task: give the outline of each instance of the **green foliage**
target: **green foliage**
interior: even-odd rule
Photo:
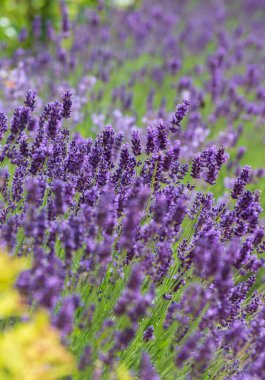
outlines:
[[[31,32],[33,19],[37,16],[41,18],[43,27],[43,31],[45,31],[45,25],[47,20],[50,20],[56,27],[60,22],[60,0],[1,0],[0,5],[0,39],[7,47],[11,53],[17,46],[17,39],[20,31],[24,28],[29,32],[29,39],[26,45],[30,45]],[[96,6],[97,2],[96,0],[66,0],[70,17],[74,17],[77,13],[82,12],[85,7]]]

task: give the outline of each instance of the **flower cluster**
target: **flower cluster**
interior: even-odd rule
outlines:
[[[151,364],[148,354],[140,355],[143,345],[154,354],[164,338],[172,348],[169,356],[157,355],[157,361],[170,363],[163,368],[161,376],[167,376],[168,371],[177,375],[188,371],[196,377],[202,377],[212,360],[216,367],[216,373],[220,375],[225,370],[215,358],[217,352],[225,358],[227,375],[241,370],[250,371],[253,359],[239,361],[238,350],[248,346],[257,354],[259,339],[253,337],[252,323],[259,323],[263,300],[263,293],[251,291],[260,269],[265,264],[259,254],[264,250],[263,236],[264,232],[259,217],[262,211],[257,193],[242,189],[235,204],[217,202],[207,186],[216,184],[218,173],[228,157],[223,147],[210,146],[194,156],[191,167],[179,159],[182,145],[174,140],[171,127],[162,119],[147,130],[145,143],[134,130],[129,144],[109,125],[94,139],[73,135],[60,122],[65,115],[65,99],[71,99],[71,93],[63,94],[63,103],[55,102],[47,104],[38,118],[34,115],[29,104],[15,111],[2,153],[2,162],[5,166],[6,189],[1,218],[1,243],[20,256],[32,257],[32,267],[21,274],[17,281],[17,287],[30,303],[44,306],[50,312],[53,323],[65,337],[71,333],[76,353],[81,355],[80,369],[93,376],[95,359],[100,358],[102,365],[114,369],[120,356],[130,368],[137,369],[138,361],[141,379],[147,378]],[[249,167],[244,167],[236,182],[247,184],[250,179]],[[33,133],[29,129],[33,116],[37,121],[38,128]],[[92,346],[89,350],[85,336],[89,336]],[[12,163],[14,170],[13,178],[8,169]],[[87,361],[82,354],[83,350],[88,353]],[[169,364],[175,362],[175,370]],[[239,329],[244,336],[238,336]]]
[[[248,0],[230,5],[218,0],[194,2],[144,0],[136,7],[116,8],[101,0],[94,8],[81,9],[75,21],[69,16],[66,1],[60,2],[61,23],[59,30],[54,30],[52,24],[40,18],[34,19],[32,27],[32,47],[23,42],[27,36],[20,35],[19,48],[8,58],[0,59],[0,139],[0,246],[18,259],[0,256],[0,265],[9,269],[0,273],[0,369],[5,377],[32,379],[42,376],[45,380],[71,375],[75,379],[116,380],[201,379],[207,378],[237,380],[265,377],[264,336],[265,298],[263,273],[265,264],[264,200],[258,188],[262,188],[265,171],[261,168],[264,146],[265,89],[263,83],[264,42],[260,37],[265,29],[259,18],[265,11],[259,0]],[[73,360],[60,343],[60,339],[70,347],[78,362],[78,372],[73,373]],[[34,315],[29,322],[24,315],[30,307]],[[42,38],[45,32],[49,41],[44,49]],[[28,261],[27,268],[21,268],[19,263]],[[47,311],[35,312],[39,306]],[[8,289],[15,282],[16,289]]]

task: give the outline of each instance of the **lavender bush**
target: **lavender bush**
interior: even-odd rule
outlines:
[[[62,22],[57,34],[48,23],[51,42],[45,49],[40,38],[40,26],[35,22],[35,41],[31,50],[18,49],[11,58],[1,60],[3,77],[11,72],[14,77],[3,82],[2,111],[0,115],[1,161],[0,180],[1,199],[0,244],[13,255],[29,257],[32,267],[20,274],[16,286],[33,310],[41,306],[48,310],[53,324],[61,333],[62,340],[75,356],[78,370],[72,374],[72,379],[241,379],[265,379],[264,230],[262,189],[264,185],[264,134],[263,41],[257,37],[264,27],[259,17],[265,10],[259,1],[249,0],[243,4],[214,1],[197,4],[167,0],[162,3],[146,0],[137,8],[112,8],[102,2],[93,10],[87,9],[77,22],[69,18],[65,2],[61,3]]]

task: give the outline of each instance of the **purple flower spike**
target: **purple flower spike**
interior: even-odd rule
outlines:
[[[7,118],[5,114],[1,112],[0,113],[0,142],[3,139],[4,135],[8,128],[7,123]]]
[[[66,119],[71,117],[72,99],[72,92],[68,90],[64,92],[62,96],[63,104],[62,117]]]
[[[147,342],[154,339],[154,328],[153,326],[149,326],[144,332],[143,336],[143,340],[146,342]]]
[[[70,29],[70,25],[68,15],[67,8],[66,4],[64,0],[60,0],[60,4],[62,19],[62,32],[66,35],[67,35]]]
[[[36,106],[36,91],[35,91],[31,89],[27,92],[26,97],[26,98],[24,102],[24,103],[26,107],[30,108],[31,111],[35,111],[34,110]]]
[[[137,157],[137,156],[141,155],[141,150],[142,150],[141,146],[141,142],[139,134],[139,132],[135,130],[132,133],[132,137],[131,141],[133,154]]]
[[[157,144],[160,150],[165,150],[167,146],[167,133],[166,128],[161,122],[157,128]]]
[[[179,128],[182,121],[188,112],[189,108],[189,101],[185,100],[182,103],[177,106],[176,111],[171,121],[170,131],[174,133],[177,132]]]
[[[233,188],[231,194],[232,198],[237,199],[238,199],[243,192],[244,189],[247,183],[248,184],[249,182],[251,177],[251,173],[252,171],[250,166],[244,166],[239,176],[236,180],[233,186]]]
[[[160,378],[157,374],[154,368],[151,363],[149,356],[145,351],[142,356],[141,364],[140,366],[139,379],[142,380],[160,380]]]
[[[146,154],[149,154],[154,152],[156,148],[155,139],[156,141],[156,136],[154,128],[150,127],[148,127],[147,130],[147,137],[146,148],[145,150]]]
[[[201,157],[201,154],[199,153],[197,154],[196,154],[192,160],[191,176],[195,179],[199,179],[202,171],[203,169]]]
[[[79,296],[75,295],[73,295],[63,299],[62,305],[58,313],[54,316],[53,323],[62,333],[64,337],[65,336],[68,335],[72,330],[73,329],[74,317],[75,312],[77,308],[80,304],[80,300]]]
[[[18,107],[15,111],[11,124],[11,132],[13,136],[21,132],[26,128],[28,123],[29,123],[31,114],[29,108],[25,107],[21,106],[23,107]]]

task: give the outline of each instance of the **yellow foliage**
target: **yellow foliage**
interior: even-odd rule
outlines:
[[[53,380],[59,377],[67,375],[73,372],[74,366],[73,358],[60,343],[60,337],[58,332],[50,326],[48,315],[43,311],[38,311],[33,320],[26,323],[20,324],[0,335],[0,379],[17,380]]]
[[[127,369],[124,364],[120,364],[117,368],[116,370],[117,376],[117,380],[133,380],[133,377],[132,377]]]
[[[2,319],[14,316],[18,316],[22,314],[22,313],[26,311],[26,306],[23,304],[22,299],[17,291],[13,289],[11,289],[4,292],[0,292],[0,319]]]
[[[0,333],[0,380],[55,380],[59,378],[73,373],[75,367],[73,357],[63,346],[60,341],[60,336],[58,331],[50,325],[49,316],[44,310],[36,312],[28,322],[23,322],[16,323],[13,327],[9,326],[7,329]],[[15,258],[10,257],[6,254],[0,253],[0,321],[8,317],[21,315],[27,311],[26,305],[23,302],[18,292],[13,288],[16,278],[21,270],[25,268],[25,261]]]
[[[13,285],[18,275],[22,270],[26,269],[27,265],[26,260],[19,258],[15,257],[11,257],[7,254],[2,252],[0,252],[0,292],[7,290]]]
[[[13,316],[18,316],[25,311],[25,305],[23,305],[22,299],[17,291],[13,287],[17,277],[19,273],[27,267],[27,264],[25,260],[19,258],[11,257],[6,253],[0,252],[0,319],[1,319]]]

